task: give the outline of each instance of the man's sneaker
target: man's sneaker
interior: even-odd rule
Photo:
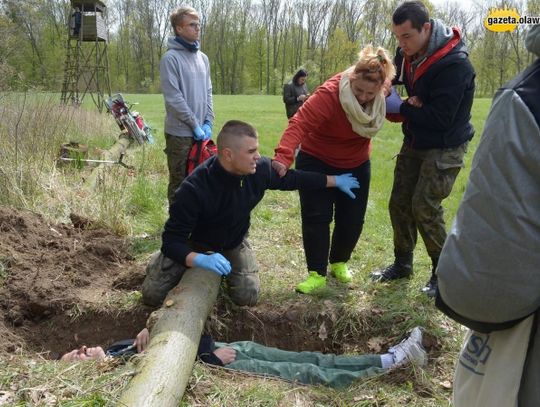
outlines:
[[[326,286],[326,276],[323,276],[312,270],[309,274],[308,278],[304,281],[298,284],[295,291],[305,294],[309,294],[318,289],[322,288]]]
[[[335,278],[342,283],[348,283],[352,280],[352,276],[350,271],[349,271],[346,263],[342,262],[336,262],[338,263],[334,263],[330,264],[330,268],[331,274]]]
[[[404,266],[397,263],[393,263],[393,264],[380,271],[374,272],[371,275],[372,280],[375,281],[382,282],[394,280],[409,277],[412,273],[412,266]]]
[[[426,285],[420,290],[423,292],[430,298],[434,298],[436,295],[438,284],[437,274],[432,274],[431,278],[430,279]]]
[[[427,365],[427,354],[422,344],[422,333],[420,327],[415,327],[411,332],[408,338],[392,347],[387,351],[393,355],[394,362],[394,366],[400,366],[407,363],[411,363],[418,366],[423,366]]]

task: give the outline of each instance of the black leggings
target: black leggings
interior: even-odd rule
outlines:
[[[319,190],[299,191],[301,208],[303,241],[308,271],[315,271],[321,275],[327,275],[327,263],[348,262],[362,231],[369,193],[370,173],[370,161],[365,162],[358,167],[347,169],[333,167],[310,155],[300,151],[296,159],[296,168],[301,170],[314,171],[331,175],[338,175],[351,172],[358,180],[361,188],[352,190],[357,199],[352,199],[337,188],[328,188]],[[330,222],[335,221],[332,237],[332,242],[330,248]]]

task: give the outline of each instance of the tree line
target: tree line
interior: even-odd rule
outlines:
[[[335,73],[353,64],[359,50],[368,43],[385,47],[393,53],[397,44],[391,32],[391,15],[399,0],[194,0],[190,3],[201,15],[201,47],[210,59],[214,94],[280,94],[282,87],[300,67],[309,72],[309,84],[312,89]],[[62,85],[69,21],[73,11],[68,0],[0,0],[0,90],[29,88],[59,91]],[[179,3],[172,0],[108,0],[105,18],[109,32],[108,54],[110,79],[113,92],[159,93],[159,61],[166,48],[167,38],[171,33],[168,15]],[[540,2],[536,0],[516,0],[478,3],[468,10],[449,0],[442,6],[435,6],[426,0],[432,16],[461,29],[477,73],[477,96],[491,97],[496,89],[533,60],[523,45],[526,26],[520,26],[513,32],[496,33],[486,30],[482,23],[490,7],[515,7],[521,15],[540,16]]]

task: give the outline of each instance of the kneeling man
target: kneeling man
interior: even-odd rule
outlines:
[[[282,179],[272,168],[271,160],[260,155],[258,149],[258,136],[254,127],[247,123],[234,120],[226,123],[217,137],[218,155],[207,160],[185,179],[177,191],[163,232],[161,253],[154,255],[147,269],[147,275],[142,287],[143,300],[147,305],[160,306],[169,291],[177,285],[188,267],[204,268],[226,277],[230,296],[235,304],[254,306],[258,299],[260,286],[256,259],[246,238],[250,224],[250,214],[268,189],[276,190],[319,189],[325,187],[336,187],[354,199],[351,188],[359,188],[358,181],[350,174],[332,176],[311,172],[290,170]]]

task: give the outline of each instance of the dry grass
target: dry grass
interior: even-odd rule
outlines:
[[[58,161],[62,143],[73,142],[90,146],[88,158],[99,159],[103,150],[112,147],[119,133],[119,129],[110,115],[105,115],[89,110],[60,105],[56,95],[46,94],[7,93],[0,96],[0,145],[4,147],[0,151],[0,204],[35,211],[57,221],[68,221],[71,212],[93,220],[96,225],[107,227],[119,234],[128,235],[132,232],[127,210],[130,199],[129,189],[135,181],[134,173],[118,165],[112,165],[100,174],[100,179],[96,188],[89,188],[85,181],[89,176],[93,167],[67,164]],[[145,159],[143,151],[125,158],[140,167]]]
[[[61,405],[66,406],[91,406],[114,405],[118,397],[118,390],[125,386],[134,373],[135,365],[131,362],[121,366],[118,360],[112,359],[97,362],[77,363],[70,363],[46,360],[39,355],[31,356],[20,352],[3,361],[3,368],[0,372],[0,387],[7,401],[5,405],[49,406]]]

